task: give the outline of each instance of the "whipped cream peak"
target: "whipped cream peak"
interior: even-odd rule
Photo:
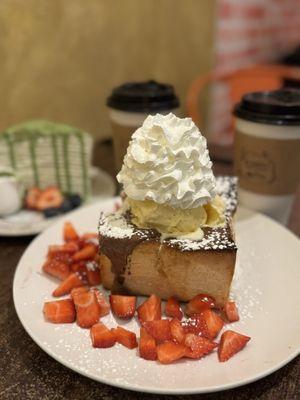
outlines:
[[[148,116],[141,127],[135,131],[129,144],[122,168],[117,177],[118,181],[123,184],[124,190],[127,196],[135,200],[151,200],[159,204],[166,204],[172,207],[185,209],[198,207],[209,202],[216,196],[216,182],[212,170],[212,163],[209,157],[206,140],[190,118],[179,118],[171,113],[167,115],[156,114]]]

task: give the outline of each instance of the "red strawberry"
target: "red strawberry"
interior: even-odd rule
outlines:
[[[224,309],[226,316],[226,317],[229,322],[235,322],[239,320],[239,316],[237,307],[235,303],[236,302],[230,301],[226,303]]]
[[[62,194],[59,188],[52,186],[54,187],[49,187],[43,190],[37,200],[36,207],[39,211],[42,211],[48,208],[57,208],[61,206],[63,202],[64,199]]]
[[[115,343],[116,342],[115,337],[112,331],[106,327],[103,323],[99,322],[92,326],[90,330],[90,334],[92,342],[93,347],[98,348],[105,348],[112,347]]]
[[[95,294],[99,305],[100,307],[100,317],[102,317],[109,314],[110,312],[110,306],[105,297],[103,293],[102,293],[96,288],[92,288],[91,291],[94,291]]]
[[[88,233],[84,233],[81,238],[85,241],[96,239],[98,239],[98,234],[96,233],[86,232]]]
[[[251,338],[247,336],[238,333],[231,330],[227,330],[222,334],[218,350],[218,354],[219,360],[220,362],[224,362],[231,358],[232,356],[244,348],[247,343]]]
[[[31,187],[33,188],[28,189],[25,199],[25,207],[31,209],[37,209],[37,203],[41,193],[41,191],[40,189],[36,187]]]
[[[74,304],[71,299],[63,299],[65,300],[60,300],[48,302],[44,302],[43,312],[45,317],[49,322],[56,323],[70,323],[74,322],[76,317]]]
[[[217,347],[217,343],[215,343],[204,337],[198,336],[194,334],[187,334],[185,338],[184,343],[186,345],[187,349],[185,355],[186,357],[191,358],[198,359],[210,353],[213,349]]]
[[[110,295],[110,303],[112,311],[117,317],[121,318],[128,319],[132,318],[135,312],[136,304],[136,297],[134,296],[111,295]]]
[[[213,311],[209,309],[205,309],[201,315],[202,318],[205,323],[205,328],[203,331],[203,335],[208,338],[210,339],[214,339],[218,334],[223,327],[224,325],[224,321]]]
[[[201,315],[193,315],[193,317],[187,319],[181,322],[181,324],[183,327],[185,333],[192,333],[198,335],[202,335],[203,331],[206,329],[206,325]]]
[[[80,262],[71,263],[70,268],[73,272],[76,272],[83,275],[87,275],[87,271],[86,262],[84,261],[78,261]]]
[[[172,339],[170,325],[170,321],[165,319],[165,320],[146,321],[143,325],[147,331],[156,341],[160,342],[167,341]]]
[[[90,285],[92,286],[101,284],[101,276],[99,268],[99,264],[94,261],[88,261],[87,263],[86,261],[87,274],[87,278]]]
[[[87,244],[87,245],[78,251],[73,255],[73,260],[75,261],[90,260],[94,258],[94,257],[97,253],[97,247],[92,244]]]
[[[138,317],[141,323],[148,321],[159,320],[161,319],[161,300],[155,295],[151,295],[150,297],[137,308]]]
[[[74,301],[74,297],[80,293],[87,293],[89,291],[88,287],[84,286],[80,286],[82,287],[77,287],[72,289],[71,292],[71,297]]]
[[[44,272],[52,276],[61,280],[63,280],[67,278],[70,274],[71,273],[69,265],[66,264],[54,258],[55,259],[50,259],[48,258],[44,264],[42,268]]]
[[[185,337],[185,333],[184,329],[179,320],[175,318],[170,321],[170,328],[172,339],[174,339],[176,342],[181,343],[184,341]]]
[[[57,256],[64,254],[71,255],[75,253],[79,250],[79,247],[77,243],[75,242],[69,242],[62,245],[50,245],[48,250],[48,254],[50,257]]]
[[[118,327],[111,330],[115,337],[116,342],[117,342],[130,349],[136,348],[138,344],[137,343],[136,334],[119,326]]]
[[[66,222],[64,223],[63,232],[63,237],[65,242],[74,241],[78,241],[79,237],[79,236],[76,230],[71,222]]]
[[[93,291],[83,292],[84,291],[73,294],[73,298],[76,310],[76,319],[79,326],[83,328],[90,328],[99,321],[100,317],[100,307],[95,294]]]
[[[173,318],[178,318],[176,319],[181,320],[183,316],[183,313],[180,307],[180,305],[178,301],[173,297],[170,297],[167,302],[166,305],[165,312],[166,316]]]
[[[165,342],[157,346],[157,353],[158,359],[161,363],[166,364],[171,363],[185,356],[186,350],[186,346],[183,345],[178,343],[170,342]]]
[[[208,295],[204,294],[199,294],[190,300],[186,306],[186,313],[189,317],[190,316],[194,314],[198,314],[207,309],[214,308],[216,303],[214,298]]]
[[[141,327],[140,330],[139,351],[139,356],[147,360],[156,360],[157,358],[157,352],[155,340],[152,337],[146,330],[145,328]]]
[[[84,282],[80,275],[76,273],[71,273],[65,280],[61,282],[59,286],[53,291],[52,295],[55,297],[59,297],[70,293],[72,289],[77,287],[84,286]]]

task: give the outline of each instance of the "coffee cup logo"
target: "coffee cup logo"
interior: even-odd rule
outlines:
[[[250,181],[254,182],[267,183],[265,184],[272,183],[276,179],[275,168],[275,164],[268,153],[264,150],[260,151],[248,150],[242,146],[241,152],[240,165],[240,175],[244,178]]]

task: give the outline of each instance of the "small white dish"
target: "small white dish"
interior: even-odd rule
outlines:
[[[272,373],[286,364],[300,353],[300,293],[299,289],[300,275],[299,261],[300,257],[300,241],[291,233],[283,227],[269,218],[242,208],[238,210],[236,228],[239,251],[235,276],[231,295],[236,300],[239,307],[241,320],[226,327],[251,336],[251,340],[244,350],[225,363],[219,363],[216,352],[201,360],[185,360],[169,365],[163,365],[138,358],[136,350],[129,350],[119,345],[106,349],[92,349],[88,330],[80,329],[76,324],[56,325],[45,322],[42,313],[43,302],[51,299],[51,293],[58,284],[41,273],[41,266],[45,258],[49,244],[60,243],[64,219],[70,220],[80,232],[96,231],[100,212],[113,210],[116,199],[108,199],[86,207],[72,213],[61,219],[35,239],[26,250],[17,267],[13,287],[14,302],[17,313],[26,331],[41,348],[60,363],[73,370],[92,379],[121,388],[144,392],[168,394],[188,394],[221,391],[250,383]],[[102,320],[111,328],[117,324],[113,316],[109,315]],[[126,326],[136,332],[139,330],[137,322],[133,319]]]
[[[45,218],[42,213],[25,209],[21,209],[20,211],[9,215],[0,217],[0,236],[12,236],[16,237],[21,236],[35,235],[43,231],[59,219],[65,215],[49,218]],[[87,204],[93,203],[99,201],[99,199],[104,199],[113,196],[116,190],[116,186],[114,181],[110,175],[104,171],[96,167],[91,167],[92,195]]]

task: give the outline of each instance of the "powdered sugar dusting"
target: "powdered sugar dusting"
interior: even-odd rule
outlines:
[[[122,214],[120,210],[116,212],[108,215],[101,214],[98,228],[99,234],[107,237],[116,238],[131,238],[134,233],[134,228],[128,224],[125,218]]]
[[[230,216],[235,212],[237,205],[237,188],[238,178],[234,176],[218,176],[216,179],[216,188],[217,194],[219,194],[223,199],[225,203],[225,212],[226,216]]]

